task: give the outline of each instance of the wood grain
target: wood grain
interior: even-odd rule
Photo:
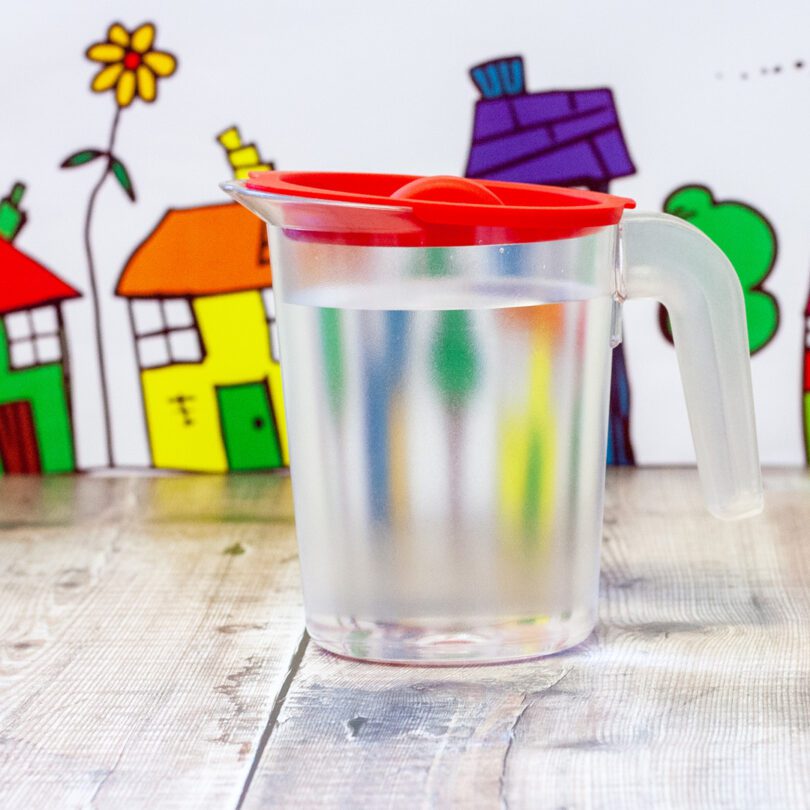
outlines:
[[[573,651],[525,665],[454,669],[402,668],[355,663],[329,655],[310,645],[280,711],[244,803],[245,810],[274,807],[385,808],[620,808],[810,808],[810,475],[801,471],[774,471],[767,476],[767,513],[747,522],[722,523],[703,512],[694,470],[614,470],[610,472],[606,511],[600,622],[592,638]]]
[[[235,807],[303,630],[289,483],[284,477],[211,477],[159,479],[0,478],[0,805],[4,808],[106,808]]]
[[[591,639],[571,652],[522,665],[447,669],[383,667],[342,660],[306,644],[302,624],[288,480],[253,476],[160,479],[0,478],[0,806],[4,808],[356,808],[794,808],[810,806],[810,475],[800,471],[773,471],[767,475],[767,514],[746,523],[719,523],[703,512],[693,470],[612,470],[607,496],[600,624]]]

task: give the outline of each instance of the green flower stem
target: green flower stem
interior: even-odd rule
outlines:
[[[104,427],[106,442],[107,465],[112,467],[114,462],[110,410],[110,403],[102,331],[98,282],[91,241],[91,226],[97,198],[103,184],[111,171],[112,155],[120,119],[121,109],[117,105],[111,128],[106,153],[108,157],[104,170],[91,192],[85,216],[84,233],[84,242],[87,261],[90,287],[90,297],[93,314],[102,398]]]

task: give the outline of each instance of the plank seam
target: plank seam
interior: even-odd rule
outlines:
[[[525,694],[519,711],[509,729],[507,746],[504,752],[499,779],[499,803],[501,810],[509,810],[509,805],[506,796],[506,775],[509,757],[514,743],[518,726],[528,709],[534,705],[536,699],[540,697],[545,693],[553,689],[567,677],[573,669],[572,665],[549,685],[538,691]]]
[[[271,709],[266,726],[263,731],[239,798],[234,810],[241,810],[264,752],[271,736],[276,726],[278,717],[300,666],[308,645],[309,639],[308,633],[305,629],[297,647],[290,661],[288,671]]]

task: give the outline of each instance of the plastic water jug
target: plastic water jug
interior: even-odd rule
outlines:
[[[732,266],[708,237],[681,220],[661,214],[634,214],[632,200],[587,191],[457,178],[362,174],[267,172],[222,187],[267,222],[278,319],[296,520],[308,630],[315,642],[340,655],[387,662],[454,663],[512,660],[552,653],[577,644],[591,633],[596,620],[606,452],[611,350],[621,340],[622,304],[631,298],[654,298],[666,307],[671,322],[706,504],[718,518],[736,519],[760,512],[762,500],[742,291]]]

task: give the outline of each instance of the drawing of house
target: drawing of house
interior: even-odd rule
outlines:
[[[510,56],[475,65],[469,73],[481,96],[475,106],[472,138],[465,175],[472,178],[580,187],[607,193],[610,180],[634,174],[636,170],[624,139],[612,91],[608,88],[548,91],[532,93],[526,92],[523,59],[519,56]],[[630,435],[630,391],[622,344],[613,349],[608,444],[608,462],[618,464],[635,464],[635,458]]]
[[[802,387],[802,396],[804,408],[804,442],[805,452],[807,456],[807,463],[810,464],[810,294],[807,297],[807,305],[804,310],[804,384]]]
[[[208,472],[279,468],[289,462],[271,276],[265,227],[259,219],[235,203],[226,203],[169,211],[131,257],[118,281],[117,294],[128,299],[132,328],[134,332],[152,460],[156,468]]]
[[[70,415],[66,350],[61,306],[64,301],[79,297],[79,293],[45,267],[11,244],[27,219],[19,207],[25,187],[18,182],[9,196],[0,201],[0,473],[57,473],[75,471],[74,446]]]
[[[472,67],[470,74],[482,97],[476,104],[472,141],[465,175],[473,178],[586,187],[592,190],[607,191],[610,180],[634,174],[636,170],[629,154],[622,132],[612,92],[609,88],[596,88],[528,93],[525,88],[523,61],[521,57],[507,57]]]

